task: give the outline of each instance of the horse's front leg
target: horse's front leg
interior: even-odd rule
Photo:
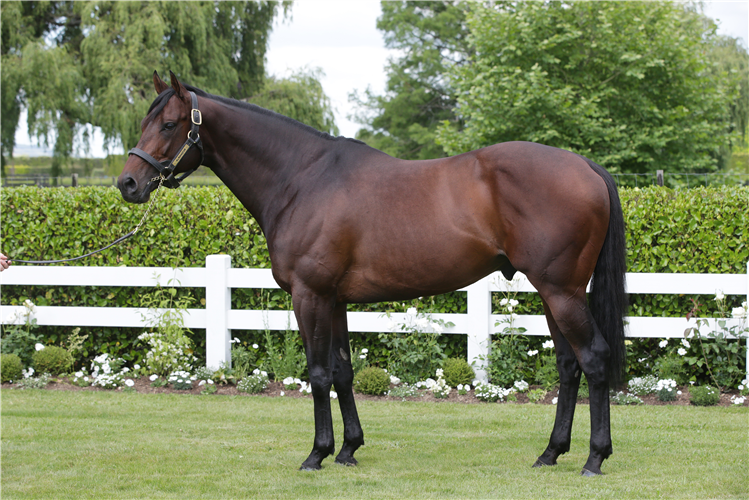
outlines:
[[[333,365],[331,348],[332,344],[332,314],[335,301],[307,290],[295,290],[293,292],[293,305],[305,349],[314,404],[315,434],[313,449],[309,456],[302,464],[301,470],[319,470],[323,459],[334,453],[334,439],[330,400],[330,392],[333,379],[332,369]]]
[[[349,339],[346,316],[346,304],[337,304],[334,311],[332,330],[333,336],[333,360],[334,364],[333,377],[335,389],[337,393],[344,424],[344,442],[340,452],[336,458],[337,463],[350,466],[357,464],[354,454],[357,449],[364,444],[363,433],[358,416],[352,386],[354,376],[352,366]]]

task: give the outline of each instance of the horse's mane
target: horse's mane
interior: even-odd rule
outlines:
[[[348,138],[342,136],[336,137],[283,115],[254,104],[230,98],[210,94],[191,85],[183,84],[187,90],[194,92],[196,95],[216,101],[226,105],[239,108],[244,109],[280,120],[288,124],[299,128],[318,137],[329,140],[346,140],[362,144],[366,144],[356,139]],[[150,115],[154,110],[154,116],[158,115],[175,92],[173,88],[169,87],[159,94],[152,103],[146,115]]]

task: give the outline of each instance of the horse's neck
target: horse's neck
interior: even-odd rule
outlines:
[[[332,146],[330,141],[302,127],[294,125],[279,117],[211,101],[204,112],[205,133],[205,162],[257,220],[267,237],[279,213],[295,194],[294,178],[311,164],[310,158],[319,158],[327,148]]]

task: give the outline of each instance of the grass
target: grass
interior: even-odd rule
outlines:
[[[534,469],[530,466],[546,446],[556,408],[545,405],[420,403],[416,402],[359,402],[366,443],[358,452],[359,467],[340,467],[328,458],[319,472],[301,472],[297,470],[312,445],[313,414],[310,399],[198,396],[104,392],[72,392],[41,390],[2,390],[2,498],[533,498],[744,498],[749,497],[747,435],[749,413],[743,408],[707,408],[664,406],[611,407],[615,454],[604,463],[605,476],[591,479],[578,476],[588,452],[589,419],[588,406],[578,406],[571,449],[554,468]],[[332,402],[339,448],[342,431],[336,401]]]

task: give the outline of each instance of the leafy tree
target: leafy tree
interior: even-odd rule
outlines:
[[[29,134],[47,142],[54,132],[55,138],[53,171],[72,153],[74,136],[91,125],[101,127],[107,144],[121,143],[126,150],[135,145],[140,134],[139,123],[153,98],[151,75],[155,69],[162,73],[172,70],[182,79],[211,92],[241,99],[258,91],[264,80],[264,59],[273,19],[280,11],[287,12],[291,1],[270,1],[192,2],[147,1],[129,2],[108,1],[88,2],[57,1],[45,2],[2,2],[2,153],[12,156],[15,132],[22,107],[28,108]]]
[[[643,172],[661,169],[676,171],[713,171],[719,167],[720,148],[730,143],[733,126],[728,107],[737,99],[736,75],[716,66],[710,57],[716,39],[715,26],[697,13],[671,2],[520,2],[498,1],[488,5],[474,4],[467,19],[473,52],[468,64],[451,68],[461,118],[467,122],[463,131],[447,123],[439,129],[438,140],[451,155],[502,141],[530,140],[568,149],[590,157],[614,172]]]
[[[467,31],[464,24],[466,5],[460,2],[439,2],[382,1],[382,13],[376,26],[384,33],[386,47],[402,52],[402,57],[391,60],[387,68],[388,76],[386,95],[375,95],[369,88],[363,96],[355,94],[350,98],[361,107],[356,120],[367,126],[357,132],[357,138],[396,157],[407,159],[425,159],[445,156],[443,149],[435,143],[435,132],[442,121],[455,119],[454,109],[456,102],[447,74],[448,69],[464,62],[467,56]]]
[[[334,120],[334,114],[330,100],[324,92],[319,79],[322,75],[322,70],[299,71],[293,74],[288,78],[278,78],[271,76],[267,78],[261,91],[245,100],[299,121],[316,129],[334,135],[339,133]]]

